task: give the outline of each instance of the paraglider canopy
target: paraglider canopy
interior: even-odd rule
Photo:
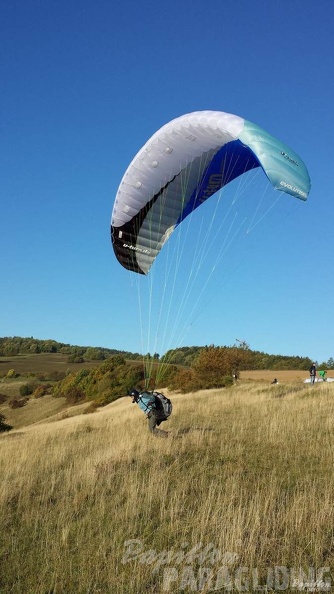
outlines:
[[[217,111],[200,111],[181,116],[165,125],[153,135],[137,154],[125,172],[117,193],[112,214],[111,234],[114,251],[119,262],[127,269],[142,274],[147,274],[157,255],[176,227],[192,212],[225,185],[248,171],[258,167],[262,168],[273,187],[302,200],[306,200],[310,190],[310,179],[304,163],[294,151],[256,125],[235,115]]]

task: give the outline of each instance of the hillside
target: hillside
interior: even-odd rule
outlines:
[[[99,362],[95,360],[89,360],[79,363],[72,363],[68,361],[69,357],[68,354],[58,353],[41,353],[37,354],[27,354],[8,357],[0,357],[0,374],[6,375],[10,369],[14,369],[16,373],[21,376],[25,376],[30,373],[36,374],[41,373],[68,372],[75,372],[81,369],[90,369],[97,366]]]
[[[82,369],[92,369],[102,362],[94,360],[89,360],[79,363],[72,363],[68,361],[68,355],[61,353],[42,353],[38,354],[28,354],[9,357],[0,357],[0,375],[5,376],[11,368],[20,376],[26,376],[30,373],[36,374],[53,373],[57,372],[64,373],[68,372],[75,373]],[[289,381],[297,379],[303,379],[308,376],[308,368],[306,364],[303,369],[285,369],[276,371],[265,369],[250,369],[245,371],[241,371],[241,376],[245,379],[261,379],[270,381],[270,379],[273,375],[278,377],[283,381]],[[135,364],[135,361],[128,360],[129,363]],[[334,370],[328,374],[334,376]]]
[[[20,388],[34,379],[35,375],[45,375],[50,378],[55,374],[75,373],[81,369],[95,369],[98,364],[91,362],[70,365],[70,370],[64,354],[39,354],[27,356],[19,356],[3,362],[3,369],[11,369],[14,363],[18,377],[12,379],[0,378],[0,394],[6,394],[8,399],[0,403],[0,412],[8,425],[16,429],[41,422],[46,419],[63,418],[80,414],[89,408],[90,401],[77,404],[75,406],[64,397],[53,397],[50,393],[36,399],[32,394],[27,400],[24,406],[16,408],[11,407],[11,399],[21,399]],[[289,370],[282,371],[260,370],[250,370],[239,373],[241,383],[250,382],[261,382],[269,385],[275,376],[280,383],[293,382],[300,384],[308,375],[307,371]],[[116,396],[124,396],[125,390],[120,389]]]
[[[19,408],[13,408],[10,403],[13,398],[20,399],[20,389],[30,382],[40,383],[36,378],[40,377],[58,379],[69,374],[76,374],[84,369],[93,371],[102,364],[95,361],[88,361],[77,364],[67,362],[67,355],[59,353],[40,353],[42,354],[23,355],[10,358],[0,358],[3,376],[0,380],[0,394],[7,395],[7,400],[0,402],[0,414],[4,415],[6,423],[16,429],[56,416],[56,418],[80,414],[89,407],[90,401],[73,406],[73,402],[62,396],[54,397],[50,394],[35,398],[32,394],[27,400],[24,406]],[[269,385],[275,376],[280,383],[293,382],[300,384],[308,375],[308,371],[298,370],[246,370],[240,372],[240,379],[241,383],[250,382],[261,382]],[[126,393],[125,389],[120,386],[116,390],[116,398],[120,397]],[[16,377],[9,379],[6,375],[10,369],[14,369]],[[47,384],[52,385],[56,388],[56,381],[47,382],[44,378],[40,386]],[[105,383],[109,385],[112,381],[108,376]],[[136,361],[129,361],[130,366],[136,365]],[[329,378],[334,372],[328,372]]]
[[[311,579],[312,568],[333,567],[334,545],[331,528],[334,518],[332,495],[334,489],[332,436],[334,427],[333,384],[311,386],[295,383],[272,386],[267,383],[246,381],[229,389],[204,391],[191,395],[173,395],[174,411],[165,428],[171,432],[167,440],[156,439],[148,433],[144,416],[127,398],[122,398],[92,414],[60,419],[56,417],[0,436],[0,470],[2,478],[0,490],[0,594],[47,594],[119,594],[177,592],[241,591],[241,584],[250,591],[260,584],[265,588],[296,592],[296,585]],[[332,579],[325,570],[324,579]]]

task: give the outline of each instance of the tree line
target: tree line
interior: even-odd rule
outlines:
[[[1,337],[0,342],[0,356],[7,357],[28,354],[51,353],[60,353],[69,355],[69,362],[82,362],[86,360],[102,361],[114,356],[120,356],[128,360],[139,361],[146,359],[151,359],[160,363],[178,365],[189,367],[193,365],[202,351],[210,348],[225,349],[226,354],[237,351],[240,370],[260,370],[264,369],[273,370],[305,370],[309,368],[313,361],[308,357],[280,355],[274,355],[237,346],[196,346],[182,347],[167,351],[162,357],[157,353],[144,355],[137,353],[102,347],[81,346],[64,343],[49,339],[43,340],[31,337],[27,338],[17,337]],[[334,358],[331,357],[327,362],[321,362],[318,366],[329,370],[334,368]]]
[[[242,370],[261,370],[265,369],[272,370],[308,370],[313,361],[308,357],[277,355],[272,355],[258,351],[254,351],[249,348],[244,348],[237,346],[221,346],[209,345],[211,346],[200,347],[196,346],[190,347],[183,347],[168,351],[160,360],[163,361],[184,366],[192,366],[202,351],[220,352],[225,353],[225,357],[234,356],[238,362],[238,367]],[[334,367],[334,360],[328,361],[333,364],[331,368],[326,362],[321,365],[329,370]]]
[[[144,357],[138,353],[135,353],[102,347],[80,346],[59,342],[51,339],[43,340],[31,337],[27,338],[15,337],[4,337],[0,338],[0,356],[9,357],[20,355],[47,353],[56,353],[67,354],[69,357],[69,362],[81,362],[84,360],[104,360],[114,355],[121,355],[131,360],[140,360]]]

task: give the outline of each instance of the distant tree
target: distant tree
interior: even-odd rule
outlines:
[[[42,342],[44,342],[44,348],[41,349],[45,352],[54,353],[58,352],[59,343],[53,340],[47,340]]]
[[[34,342],[30,345],[29,350],[32,353],[39,354],[41,351],[39,344],[36,342]]]
[[[173,375],[168,383],[169,389],[182,392],[182,393],[191,392],[199,389],[199,384],[194,370],[188,367],[189,368],[179,368],[177,372]]]
[[[183,365],[187,366],[191,366],[193,362],[194,358],[195,357],[191,354],[187,354],[184,359],[183,361]]]
[[[59,352],[63,354],[70,354],[71,352],[71,347],[68,345],[60,347]]]
[[[184,364],[183,363],[185,357],[185,353],[180,349],[179,349],[172,352],[170,357],[168,362],[176,365]]]
[[[67,360],[68,363],[84,363],[84,357],[80,355],[74,353],[70,355],[69,356]]]
[[[210,346],[202,350],[192,367],[196,375],[198,386],[202,388],[215,388],[227,386],[233,384],[233,375],[238,375],[241,368],[247,364],[250,350],[246,349],[241,349],[237,347],[220,347]]]
[[[222,385],[223,378],[228,374],[230,365],[225,350],[218,347],[211,346],[205,348],[201,353],[193,367],[201,387],[209,388],[218,387]]]
[[[99,348],[89,347],[85,352],[84,354],[84,358],[88,360],[104,360],[105,356],[103,350]]]
[[[3,350],[4,356],[10,357],[18,355],[20,351],[19,346],[13,341],[6,344]]]

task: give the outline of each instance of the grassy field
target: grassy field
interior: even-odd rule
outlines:
[[[240,374],[241,379],[246,379],[267,382],[271,382],[275,377],[280,382],[300,382],[309,377],[309,370],[250,370],[248,371],[242,371]],[[334,371],[328,373],[327,377],[334,377]]]
[[[99,361],[86,361],[83,363],[69,363],[68,361],[69,355],[60,353],[42,353],[38,354],[34,354],[20,355],[12,357],[0,357],[0,374],[6,375],[10,369],[14,369],[17,374],[24,376],[30,373],[41,373],[58,371],[65,372],[67,371],[74,372],[78,371],[83,368],[91,369],[99,364]]]
[[[318,590],[331,578],[330,571],[334,566],[333,462],[334,384],[310,386],[297,382],[276,385],[247,380],[227,390],[205,391],[191,395],[173,395],[174,411],[166,426],[170,433],[167,439],[156,439],[148,433],[144,415],[124,397],[96,413],[68,418],[51,417],[48,423],[40,422],[0,436],[0,594],[141,594],[210,592],[269,591],[297,592],[307,582],[318,579]]]

